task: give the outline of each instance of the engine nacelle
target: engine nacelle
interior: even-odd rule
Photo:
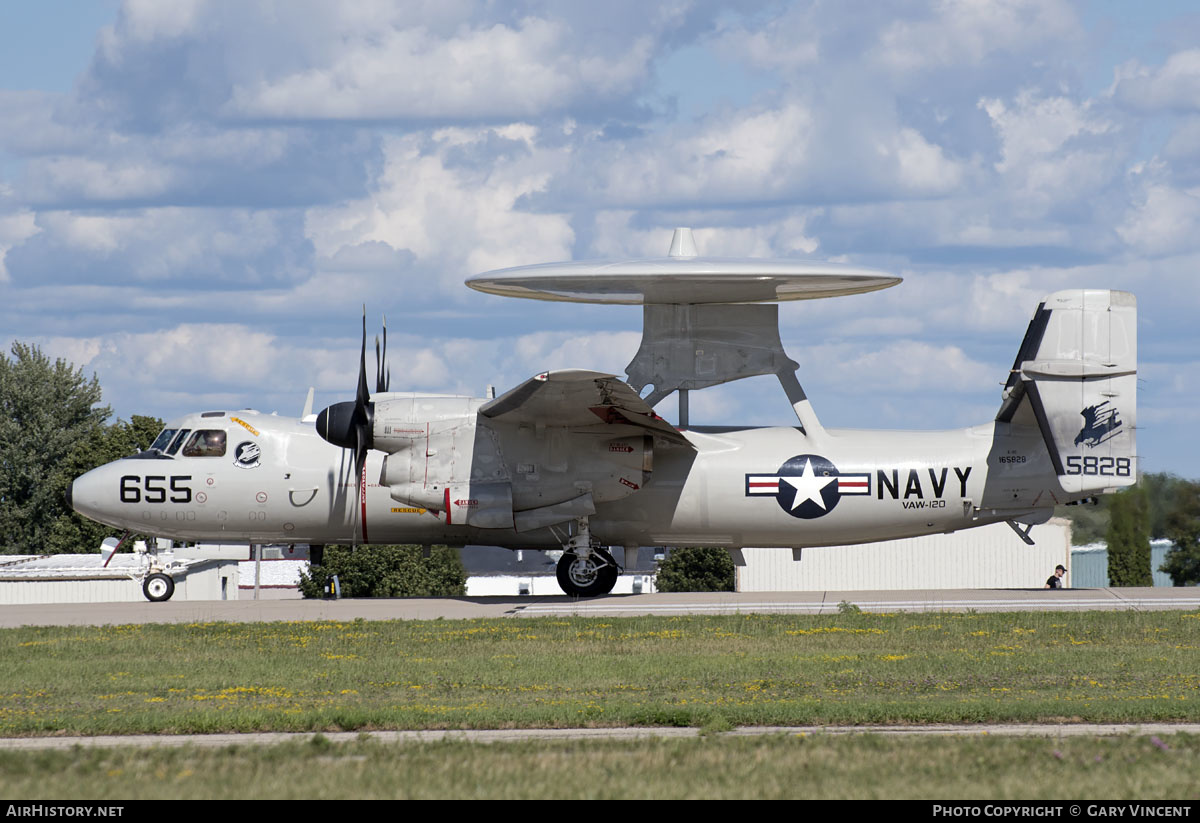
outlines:
[[[468,417],[473,419],[478,408],[485,401],[467,396],[435,395],[416,393],[388,393],[374,395],[374,413],[373,446],[389,454],[418,445],[424,449],[430,423]]]
[[[448,522],[487,528],[513,528],[513,506],[511,489],[506,468],[490,432],[477,426],[475,415],[428,422],[421,437],[406,438],[404,446],[385,458],[381,481],[397,501],[447,514]]]

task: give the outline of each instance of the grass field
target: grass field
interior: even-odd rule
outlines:
[[[11,799],[486,797],[491,798],[1059,798],[1200,799],[1200,739],[1183,734],[1102,739],[893,738],[876,735],[724,737],[714,732],[742,725],[1200,720],[1200,612],[1099,612],[1074,614],[1004,614],[777,616],[170,625],[0,630],[0,736],[195,732],[692,725],[711,733],[691,740],[382,743],[373,739],[338,745],[325,740],[264,746],[0,752],[0,796]]]
[[[656,617],[648,618],[169,625],[135,625],[95,628],[27,628],[0,631],[0,736],[241,731],[690,725],[718,729],[742,725],[1200,720],[1200,612],[1094,612],[1075,614],[1000,614]]]
[[[264,747],[127,749],[0,753],[0,796],[9,801],[24,799],[391,798],[603,799],[610,798],[744,798],[1031,799],[1200,800],[1200,737],[1176,734],[1162,739],[1143,737],[1084,739],[885,738],[878,735],[735,738],[617,742],[579,742],[382,744],[374,742],[334,744],[321,740]]]

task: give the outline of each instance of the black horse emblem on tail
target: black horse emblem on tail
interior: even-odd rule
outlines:
[[[1108,400],[1102,403],[1084,408],[1080,413],[1084,419],[1084,425],[1074,440],[1075,445],[1083,444],[1089,447],[1094,447],[1115,435],[1116,431],[1122,424],[1116,409],[1110,406]]]

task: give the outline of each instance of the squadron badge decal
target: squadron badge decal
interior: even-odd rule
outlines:
[[[1082,444],[1090,448],[1099,445],[1117,434],[1122,422],[1116,409],[1110,405],[1109,401],[1104,401],[1096,405],[1086,407],[1079,413],[1084,419],[1084,425],[1074,440],[1075,445]]]
[[[780,508],[792,516],[804,519],[813,519],[823,516],[833,510],[843,496],[870,495],[870,473],[841,474],[830,460],[818,455],[806,454],[793,457],[784,463],[775,474],[746,474],[746,496],[774,496]]]
[[[261,450],[258,444],[252,441],[244,441],[236,447],[234,455],[234,465],[240,468],[247,469],[251,469],[260,465],[261,455]]]

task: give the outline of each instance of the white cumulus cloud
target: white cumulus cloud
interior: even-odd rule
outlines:
[[[1146,67],[1136,61],[1130,61],[1117,68],[1112,89],[1115,98],[1122,103],[1136,109],[1173,109],[1191,111],[1200,111],[1200,48],[1185,50],[1172,54],[1160,68]]]
[[[382,169],[366,197],[336,206],[309,209],[305,228],[319,255],[331,259],[342,249],[373,242],[413,253],[420,268],[431,272],[432,288],[460,292],[463,279],[477,272],[535,261],[569,259],[574,234],[565,215],[530,212],[519,208],[520,199],[543,188],[560,160],[558,149],[540,147],[530,129],[496,130],[482,128],[471,131],[456,129],[434,135],[431,140],[420,134],[384,140]],[[509,144],[510,153],[488,159],[487,164],[454,163],[452,158],[465,147],[487,149],[487,141],[498,138]]]

